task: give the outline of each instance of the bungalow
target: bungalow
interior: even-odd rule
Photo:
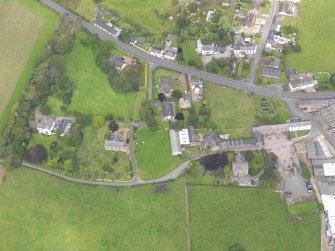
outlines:
[[[164,54],[164,58],[167,59],[171,60],[175,60],[177,55],[177,48],[170,48],[166,50]]]
[[[182,150],[179,141],[179,134],[174,130],[170,129],[169,132],[172,155],[173,156],[181,155],[182,154]]]
[[[179,99],[179,105],[180,109],[187,109],[191,108],[191,100],[190,93],[188,91],[184,91],[182,94],[182,98]]]
[[[124,59],[117,56],[113,54],[112,53],[109,59],[110,64],[114,66],[119,70],[123,70],[127,65],[124,61]]]
[[[297,7],[292,3],[288,2],[280,2],[279,5],[278,10],[278,14],[282,16],[295,16],[297,11]]]
[[[69,133],[70,130],[72,125],[72,121],[71,121],[68,119],[63,119],[61,122],[59,129],[60,131],[60,136],[62,137]]]
[[[135,37],[131,38],[129,43],[134,46],[139,47],[146,41],[146,39],[142,37]]]
[[[55,130],[56,124],[56,120],[54,117],[46,116],[42,116],[37,122],[37,127],[38,133],[44,134],[47,135],[53,135],[56,133]]]
[[[128,150],[127,144],[123,141],[121,135],[117,132],[113,134],[110,139],[106,140],[105,141],[104,146],[105,150],[110,150],[114,151],[127,152]]]
[[[247,176],[248,174],[249,167],[249,163],[241,153],[239,153],[235,155],[235,158],[232,164],[232,167],[233,175],[239,177]]]
[[[201,101],[203,98],[204,90],[203,86],[203,82],[201,81],[192,81],[191,83],[191,87],[192,97],[193,101]]]
[[[263,59],[263,63],[262,76],[265,77],[274,78],[279,79],[280,75],[280,69],[281,59],[279,58],[265,58]]]
[[[301,73],[299,74],[292,74],[288,77],[290,78],[289,85],[291,91],[294,91],[303,90],[315,87],[317,84],[318,86],[318,81],[313,79],[313,74],[311,73]]]
[[[160,77],[159,79],[158,88],[158,92],[161,93],[165,93],[163,94],[167,97],[170,97],[174,89],[173,88],[173,84],[172,86],[173,81],[171,77]]]
[[[162,119],[165,121],[174,121],[175,119],[175,111],[174,102],[163,102],[162,107]]]
[[[103,18],[99,17],[94,21],[93,25],[97,27],[105,32],[110,35],[117,37],[122,33],[122,29],[119,28],[115,26],[113,26],[113,24],[109,22],[106,23]]]
[[[149,53],[154,56],[161,58],[163,57],[163,51],[164,53],[163,49],[158,47],[153,46],[149,48]]]

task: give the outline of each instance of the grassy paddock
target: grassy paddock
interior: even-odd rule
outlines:
[[[26,250],[28,246],[30,250],[153,250],[164,250],[169,251],[186,250],[184,186],[182,180],[169,183],[169,192],[157,194],[153,192],[153,186],[146,186],[131,188],[123,188],[118,193],[115,188],[83,186],[69,183],[41,173],[23,168],[19,168],[7,173],[5,181],[0,192],[0,221],[1,235],[0,250]]]
[[[263,101],[261,96],[246,94],[240,91],[208,83],[205,86],[205,97],[211,109],[211,118],[216,125],[218,131],[228,133],[233,137],[240,136],[251,136],[250,127],[256,124],[260,124],[263,122],[256,120],[256,114],[270,119],[277,117],[280,122],[284,122],[293,116],[288,111],[285,105],[282,101],[268,99]],[[262,102],[269,102],[269,111],[263,111],[261,104]]]
[[[2,24],[0,30],[0,37],[2,38],[0,42],[0,51],[2,56],[0,62],[0,117],[2,116],[0,123],[0,131],[4,129],[8,122],[11,112],[13,106],[21,96],[27,83],[28,83],[31,73],[35,65],[36,60],[42,53],[48,41],[56,27],[58,18],[56,14],[36,1],[17,0],[13,1],[6,0],[0,2],[0,24]],[[11,25],[6,25],[8,23]]]
[[[312,251],[320,249],[320,219],[313,214],[301,214],[302,218],[302,222],[297,222],[293,221],[284,201],[275,192],[257,189],[230,188],[214,187],[190,187],[189,192],[190,214],[190,226],[192,245],[192,250],[228,250],[230,246],[238,243],[243,246],[246,250],[279,250],[294,251],[299,250]]]
[[[139,120],[138,110],[143,99],[145,99],[145,87],[141,87],[139,92],[120,94],[113,91],[108,82],[107,75],[102,72],[96,65],[95,60],[95,54],[93,50],[82,45],[79,41],[86,38],[88,34],[82,32],[77,34],[77,39],[73,50],[66,59],[66,68],[67,74],[75,80],[77,87],[74,93],[71,104],[69,108],[72,111],[80,111],[84,113],[91,113],[103,116],[107,114],[112,114],[118,119],[130,119]]]
[[[158,132],[153,132],[147,127],[145,127],[136,132],[136,148],[138,164],[141,178],[146,179],[158,178],[164,175],[170,171],[184,160],[180,157],[172,156],[168,131]]]
[[[298,31],[297,38],[298,42],[301,46],[302,50],[300,53],[293,53],[288,55],[286,65],[294,67],[299,71],[304,72],[317,72],[322,71],[335,72],[335,58],[331,52],[327,48],[332,48],[332,44],[335,39],[335,16],[333,12],[335,8],[335,1],[329,0],[320,0],[316,1],[312,0],[303,0],[299,5],[299,15],[297,19],[297,25]]]

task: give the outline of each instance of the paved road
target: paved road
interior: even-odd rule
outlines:
[[[117,39],[107,34],[92,24],[82,20],[83,27],[93,34],[97,34],[101,39],[114,41],[118,47],[126,51],[136,57],[144,60],[157,66],[184,73],[189,75],[193,75],[205,80],[221,85],[241,90],[249,93],[253,93],[264,96],[272,97],[280,99],[286,98],[287,99],[326,99],[335,98],[335,93],[327,93],[317,94],[284,92],[280,90],[274,90],[271,88],[252,85],[249,85],[247,81],[237,81],[200,70],[180,65],[177,63],[155,57],[145,52],[139,50],[134,47],[124,43]],[[76,19],[79,17],[51,0],[41,0],[41,2],[58,13],[61,14],[68,14],[72,19]]]
[[[271,4],[271,6],[268,18],[266,23],[264,27],[263,26],[263,31],[261,39],[257,47],[256,53],[255,54],[253,58],[254,60],[253,62],[251,71],[248,78],[248,82],[251,84],[256,84],[257,79],[256,78],[258,69],[263,52],[271,30],[272,24],[278,8],[278,1],[276,0],[270,0]]]

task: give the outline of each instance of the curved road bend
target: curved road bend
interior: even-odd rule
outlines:
[[[139,185],[159,183],[160,182],[165,182],[176,179],[180,176],[185,169],[187,169],[190,162],[189,160],[183,163],[169,173],[159,178],[150,180],[145,180],[133,178],[132,180],[123,182],[103,181],[99,181],[85,180],[72,177],[59,173],[43,167],[26,162],[22,162],[22,166],[46,173],[47,174],[51,175],[69,182],[83,184],[87,185],[104,186],[109,186],[122,187]],[[243,147],[245,148],[233,149],[228,149],[224,151],[241,151],[254,150],[261,149],[261,147]],[[208,154],[204,154],[194,158],[191,160],[197,160],[204,156],[209,155],[216,153],[217,152],[212,152]],[[5,161],[2,159],[0,159],[0,163],[3,163]]]
[[[114,41],[118,47],[137,57],[147,61],[157,66],[180,72],[190,75],[193,75],[203,79],[217,84],[226,86],[248,92],[249,93],[253,93],[264,96],[272,97],[280,99],[326,99],[335,98],[335,93],[310,94],[306,93],[294,93],[277,90],[268,87],[264,87],[253,85],[249,85],[247,81],[240,81],[234,80],[203,71],[181,65],[177,63],[159,58],[142,51],[138,50],[132,46],[129,45],[118,40],[99,29],[92,24],[82,20],[83,27],[93,34],[97,34],[102,39]],[[78,16],[61,6],[50,0],[41,0],[42,3],[60,14],[68,14],[73,19],[77,19]]]

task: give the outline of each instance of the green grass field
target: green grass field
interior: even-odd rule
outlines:
[[[74,93],[71,104],[69,108],[72,111],[80,111],[87,114],[90,113],[104,116],[107,114],[112,114],[118,119],[130,119],[139,120],[139,115],[138,110],[142,100],[145,99],[145,87],[141,87],[140,91],[135,93],[119,94],[114,92],[110,86],[107,79],[107,75],[102,72],[95,64],[94,51],[91,49],[83,46],[79,41],[80,38],[86,39],[87,33],[80,32],[77,36],[76,42],[73,50],[66,59],[66,70],[68,75],[72,77],[77,84],[77,87]]]
[[[171,149],[168,131],[158,132],[153,132],[147,127],[145,127],[136,132],[136,148],[138,165],[139,169],[140,177],[144,179],[151,179],[160,177],[166,174],[174,168],[184,160],[180,157],[172,156],[171,153]]]
[[[254,95],[249,95],[245,94],[240,91],[207,83],[205,86],[205,97],[211,109],[211,118],[217,126],[217,130],[221,132],[228,133],[233,137],[248,136],[251,134],[250,127],[261,123],[256,119],[256,115],[261,115],[270,118],[277,116],[280,122],[284,122],[293,116],[288,111],[284,103],[278,100],[273,100],[267,99],[267,101],[261,101],[262,97]],[[261,104],[263,102],[270,102],[269,111],[263,111]],[[273,106],[275,108],[274,112]]]
[[[196,41],[194,40],[188,40],[184,42],[182,46],[183,50],[183,53],[185,61],[187,64],[190,60],[194,61],[199,68],[203,68],[203,64],[200,56],[195,52],[196,46]]]
[[[57,24],[57,15],[34,0],[4,0],[0,2],[0,54],[1,52],[0,69],[0,131],[4,129],[11,114],[12,107],[21,96],[25,87],[28,82],[36,60],[42,53]]]
[[[312,0],[305,0],[300,3],[297,21],[298,35],[297,42],[301,45],[302,51],[299,53],[293,53],[288,55],[286,65],[294,67],[299,71],[306,72],[311,72],[328,71],[332,73],[335,72],[335,58],[328,48],[331,48],[332,44],[335,39],[335,16],[333,12],[335,8],[335,1],[329,0],[320,0],[316,1]]]
[[[228,250],[230,246],[238,243],[243,246],[246,250],[255,250],[259,251],[276,250],[295,251],[297,250],[312,251],[320,249],[320,220],[315,213],[301,214],[303,221],[297,222],[292,220],[284,201],[280,198],[278,194],[270,191],[255,189],[228,188],[216,187],[189,187],[190,219],[191,242],[193,251],[212,250]]]
[[[0,221],[1,235],[0,250],[138,250],[161,250],[172,251],[185,250],[186,245],[185,228],[185,213],[184,190],[183,182],[177,181],[169,184],[169,192],[157,194],[153,192],[153,186],[145,186],[127,189],[123,188],[118,193],[114,188],[85,186],[69,183],[38,172],[20,168],[8,173],[0,191]]]
[[[187,240],[186,216],[183,178],[168,184],[168,193],[153,193],[154,187],[150,185],[122,189],[118,192],[113,187],[93,187],[69,183],[42,173],[23,168],[12,170],[7,170],[5,179],[0,190],[0,221],[1,235],[0,250],[36,250],[168,250],[186,250]],[[191,250],[228,250],[230,246],[238,243],[248,250],[277,250],[294,251],[298,250],[311,251],[318,250],[320,246],[320,220],[316,213],[318,209],[316,201],[294,205],[288,209],[285,203],[278,194],[268,190],[204,186],[188,186],[189,225]],[[297,222],[292,220],[289,211],[300,214],[303,221]]]
[[[171,0],[163,0],[159,1],[151,0],[142,0],[139,5],[137,0],[129,0],[125,1],[119,0],[103,0],[99,2],[99,6],[102,6],[112,11],[116,11],[121,18],[125,19],[129,19],[143,27],[148,31],[149,31],[153,34],[161,34],[164,32],[172,32],[174,28],[175,24],[174,20],[169,21],[168,16],[175,16],[175,10]],[[70,0],[72,1],[57,0],[62,4],[82,16],[86,19],[90,21],[94,19],[97,14],[98,7],[94,0]],[[161,17],[167,15],[167,17]]]

